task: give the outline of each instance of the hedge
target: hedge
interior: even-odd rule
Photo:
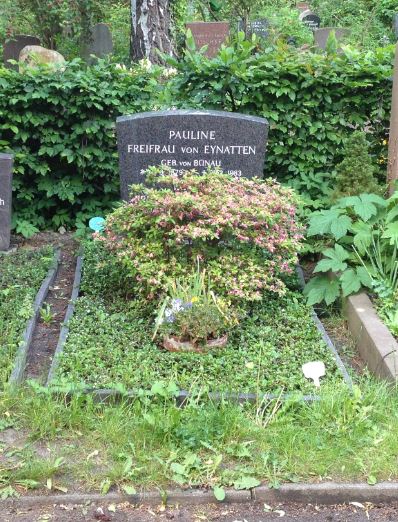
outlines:
[[[179,72],[169,85],[170,93],[179,93],[179,107],[198,107],[239,112],[266,117],[269,121],[270,127],[265,175],[288,181],[301,192],[315,199],[327,194],[333,185],[336,164],[341,161],[344,142],[354,128],[366,129],[376,161],[384,161],[386,154],[386,139],[388,131],[391,102],[393,47],[366,53],[347,49],[345,55],[331,55],[292,51],[287,48],[271,49],[266,52],[253,54],[255,47],[249,43],[236,40],[234,48],[224,49],[214,60],[199,59],[197,54],[188,52],[183,60],[172,62]]]
[[[18,232],[28,235],[38,228],[68,226],[83,222],[113,205],[119,195],[118,166],[115,131],[115,118],[122,114],[153,109],[153,94],[157,85],[158,69],[151,72],[140,66],[131,71],[104,62],[84,70],[78,60],[68,65],[65,71],[31,70],[22,74],[0,67],[0,151],[11,150],[16,156],[14,177],[13,220]]]
[[[310,198],[319,200],[326,196],[333,185],[335,165],[341,161],[344,142],[354,128],[365,128],[371,141],[375,162],[384,161],[391,95],[393,47],[361,54],[357,51],[346,51],[345,55],[330,56],[281,48],[258,51],[253,43],[238,40],[211,61],[189,50],[183,59],[171,63],[177,70],[166,80],[160,77],[160,69],[149,70],[139,65],[128,71],[106,62],[84,69],[78,62],[71,62],[63,72],[50,73],[42,70],[20,73],[0,68],[0,151],[15,151],[16,167],[14,183],[14,222],[19,232],[28,233],[37,228],[68,226],[85,222],[90,217],[111,207],[118,198],[118,169],[114,126],[117,115],[161,108],[178,107],[211,108],[265,116],[271,124],[265,174],[290,183]]]

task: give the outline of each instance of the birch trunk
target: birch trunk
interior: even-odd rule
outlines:
[[[173,46],[171,36],[171,25],[170,0],[131,0],[131,45],[130,45],[132,61],[136,62],[147,57],[151,63],[162,64],[162,60],[157,51],[170,55],[173,55]]]

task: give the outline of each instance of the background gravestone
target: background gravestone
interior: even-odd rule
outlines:
[[[393,16],[393,30],[396,37],[398,38],[398,13],[395,13]]]
[[[225,42],[229,35],[229,22],[192,22],[186,24],[186,28],[191,30],[195,44],[198,50],[206,45],[208,46],[205,55],[210,58],[216,56],[221,46]]]
[[[13,155],[9,154],[0,154],[0,251],[5,251],[9,249],[10,241],[11,219],[12,191],[12,177]]]
[[[254,34],[259,37],[263,38],[267,38],[269,33],[269,23],[267,19],[257,19],[248,22],[248,35]],[[244,31],[244,24],[243,20],[239,20],[238,31]]]
[[[310,9],[310,7],[309,3],[305,2],[299,2],[296,4],[296,8],[300,11],[305,11]]]
[[[330,34],[333,30],[335,33],[336,39],[338,42],[346,37],[348,37],[350,33],[350,29],[340,28],[327,27],[325,28],[318,29],[314,31],[314,36],[315,42],[317,46],[324,50],[326,49],[326,44]]]
[[[321,21],[320,17],[314,13],[309,10],[305,10],[307,11],[302,11],[300,15],[299,14],[299,19],[313,31],[314,31],[320,27]]]
[[[246,177],[263,176],[266,146],[269,126],[266,119],[247,115],[217,111],[178,110],[174,111],[151,112],[119,117],[116,124],[118,144],[121,191],[122,200],[128,199],[130,184],[145,182],[144,174],[148,167],[161,165],[170,166],[178,176],[191,169],[203,172],[209,167],[217,167],[225,172],[238,177],[242,176]]]
[[[18,65],[9,64],[8,60],[14,60],[18,61],[20,53],[25,46],[32,45],[40,45],[40,39],[34,36],[24,35],[14,35],[11,39],[6,42],[3,47],[3,59],[5,67],[16,70],[18,70]]]
[[[104,23],[99,23],[92,27],[90,32],[91,34],[89,41],[83,45],[83,56],[87,62],[91,62],[94,60],[90,55],[94,55],[98,58],[104,58],[109,55],[113,53],[113,46],[112,35],[110,29],[108,25]]]

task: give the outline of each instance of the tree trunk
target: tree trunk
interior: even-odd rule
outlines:
[[[132,61],[136,62],[146,57],[152,63],[162,64],[163,62],[157,51],[169,55],[173,55],[173,46],[171,36],[171,23],[170,0],[131,0],[131,55]]]

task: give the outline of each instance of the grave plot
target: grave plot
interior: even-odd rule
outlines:
[[[21,249],[16,252],[0,255],[0,386],[3,386],[9,378],[14,365],[17,352],[24,342],[24,332],[35,311],[35,299],[54,262],[54,251],[52,247],[44,247],[35,249]]]
[[[105,231],[85,245],[82,284],[66,341],[56,360],[57,368],[52,382],[97,389],[150,390],[162,383],[166,388],[193,391],[263,394],[301,392],[308,395],[314,392],[314,385],[303,376],[302,364],[321,360],[327,368],[322,382],[335,383],[344,381],[335,355],[324,341],[303,298],[294,270],[297,233],[289,190],[272,183],[233,178],[213,171],[200,177],[189,173],[178,181],[173,175],[162,175],[156,183],[173,182],[174,191],[161,188],[147,188],[108,217]],[[200,314],[195,336],[207,342],[192,342],[192,316],[190,325],[180,325],[185,334],[180,336],[181,341],[191,340],[191,345],[184,353],[168,351],[164,338],[177,335],[167,328],[167,311],[177,300],[172,298],[163,306],[161,296],[171,281],[171,288],[181,287],[192,278],[192,269],[187,260],[201,256],[195,285],[189,287],[190,296],[182,300],[190,314],[197,309]],[[252,217],[264,231],[242,245],[237,238]],[[202,273],[204,281],[210,278],[212,298],[200,309],[206,290],[192,295]],[[203,325],[216,321],[217,309],[231,320],[220,326],[221,318],[206,339],[202,335]],[[228,335],[226,345],[203,349],[209,339]],[[213,237],[209,215],[221,220],[216,226],[218,237]],[[282,240],[274,238],[272,230],[266,231],[264,219],[281,234]],[[232,214],[225,223],[223,209],[229,209]],[[182,233],[188,216],[196,216]],[[183,234],[180,238],[173,235],[177,230]],[[255,238],[262,244],[257,249]],[[238,200],[242,208],[233,206]],[[277,269],[273,251],[279,264]],[[200,267],[206,267],[206,276]]]

